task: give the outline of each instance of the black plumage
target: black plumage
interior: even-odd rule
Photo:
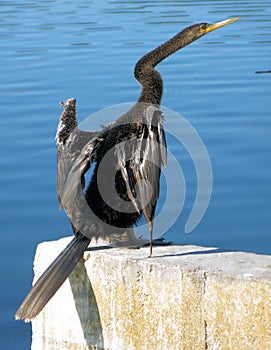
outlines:
[[[167,152],[165,136],[163,128],[163,117],[159,108],[162,96],[163,88],[162,78],[154,67],[167,57],[207,33],[211,31],[234,21],[238,18],[228,20],[209,25],[205,23],[197,24],[186,28],[168,41],[141,58],[136,65],[134,74],[142,88],[140,96],[137,102],[132,108],[113,123],[96,132],[88,132],[80,130],[77,125],[75,99],[68,99],[62,103],[64,110],[60,118],[56,137],[58,146],[58,163],[57,186],[58,197],[61,208],[65,208],[73,229],[75,236],[70,243],[42,275],[30,291],[16,313],[16,318],[28,321],[35,317],[42,309],[66,279],[82,256],[91,239],[101,237],[110,239],[115,233],[119,235],[126,233],[128,237],[128,244],[135,245],[139,243],[133,232],[133,227],[144,214],[150,233],[150,256],[152,252],[152,235],[154,215],[159,194],[161,165],[166,165]],[[85,174],[91,167],[95,168],[90,182],[85,189]]]

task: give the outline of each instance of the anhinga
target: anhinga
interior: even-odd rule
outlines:
[[[58,146],[58,166],[57,189],[60,206],[65,209],[72,225],[75,236],[67,246],[47,269],[34,285],[19,308],[16,314],[16,319],[31,320],[40,312],[66,279],[82,256],[92,238],[109,237],[116,233],[121,234],[126,232],[130,243],[136,243],[136,239],[133,233],[133,227],[144,214],[150,233],[150,255],[152,251],[152,236],[153,222],[156,205],[159,195],[160,167],[166,164],[166,144],[163,126],[163,118],[159,108],[162,96],[163,85],[161,75],[153,68],[169,56],[207,33],[237,20],[239,16],[213,24],[201,23],[186,28],[171,39],[141,58],[135,66],[134,74],[142,88],[140,96],[136,104],[127,112],[110,125],[105,127],[100,132],[90,132],[79,130],[77,125],[75,99],[69,99],[63,102],[64,110],[61,116],[56,137]],[[84,194],[85,181],[84,176],[92,164],[94,171],[90,182]]]

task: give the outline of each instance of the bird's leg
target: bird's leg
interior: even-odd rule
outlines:
[[[150,239],[149,243],[150,247],[150,250],[149,259],[152,255],[152,251],[153,243],[153,239],[152,230],[150,230]]]
[[[126,233],[128,238],[127,242],[127,246],[129,246],[131,248],[139,248],[144,245],[147,244],[148,244],[148,240],[147,240],[143,238],[137,238],[134,232],[134,228],[132,227],[126,229]]]
[[[129,227],[125,229],[123,229],[123,230],[119,235],[117,239],[114,240],[115,245],[119,247],[134,248],[134,249],[139,248],[142,246],[148,245],[149,243],[149,241],[145,239],[141,238],[137,238],[134,232],[134,231],[133,227]]]
[[[137,238],[134,232],[134,228],[132,227],[130,228],[128,228],[126,232],[127,232],[128,239],[130,244],[132,244],[134,246],[140,246],[143,242],[143,240],[145,244],[146,243],[145,240]]]
[[[132,249],[133,247],[134,249],[138,248],[150,246],[150,253],[149,257],[151,257],[152,256],[153,246],[167,246],[172,244],[171,240],[170,242],[167,241],[163,238],[152,239],[152,233],[150,236],[150,240],[142,238],[137,238],[134,232],[133,226],[125,230],[125,232],[128,238],[128,240],[120,242],[116,242],[117,246],[127,247]]]

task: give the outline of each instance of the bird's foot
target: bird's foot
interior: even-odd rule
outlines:
[[[150,245],[150,241],[145,239],[140,238],[135,241],[131,242],[129,241],[125,241],[121,242],[121,241],[115,243],[117,247],[125,247],[131,249],[139,249],[143,247],[149,247]],[[172,245],[173,242],[171,241],[167,241],[163,238],[157,238],[159,239],[155,239],[152,241],[152,245],[153,247],[158,246],[167,246]]]
[[[171,241],[167,241],[163,238],[158,238],[153,240],[152,241],[152,246],[168,246],[173,244],[173,242]],[[150,246],[150,242],[148,240],[147,242],[139,247],[139,248],[142,247],[146,247]]]

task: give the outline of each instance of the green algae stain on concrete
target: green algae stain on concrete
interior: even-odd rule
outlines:
[[[107,350],[111,349],[148,350],[207,350],[264,350],[271,349],[271,257],[260,256],[236,252],[201,255],[205,248],[195,247],[177,247],[161,248],[160,255],[152,259],[145,259],[146,251],[132,251],[116,250],[85,253],[85,262],[80,262],[66,283],[60,289],[33,323],[33,350],[44,348],[52,350],[58,350],[63,343],[67,349],[92,349]],[[48,260],[48,252],[44,247],[44,257]],[[199,254],[186,254],[196,250]]]
[[[214,279],[207,282],[205,299],[205,303],[208,339],[210,348],[216,344],[218,349],[241,349],[262,350],[271,349],[271,285],[255,281],[234,280],[229,278],[218,281]]]

